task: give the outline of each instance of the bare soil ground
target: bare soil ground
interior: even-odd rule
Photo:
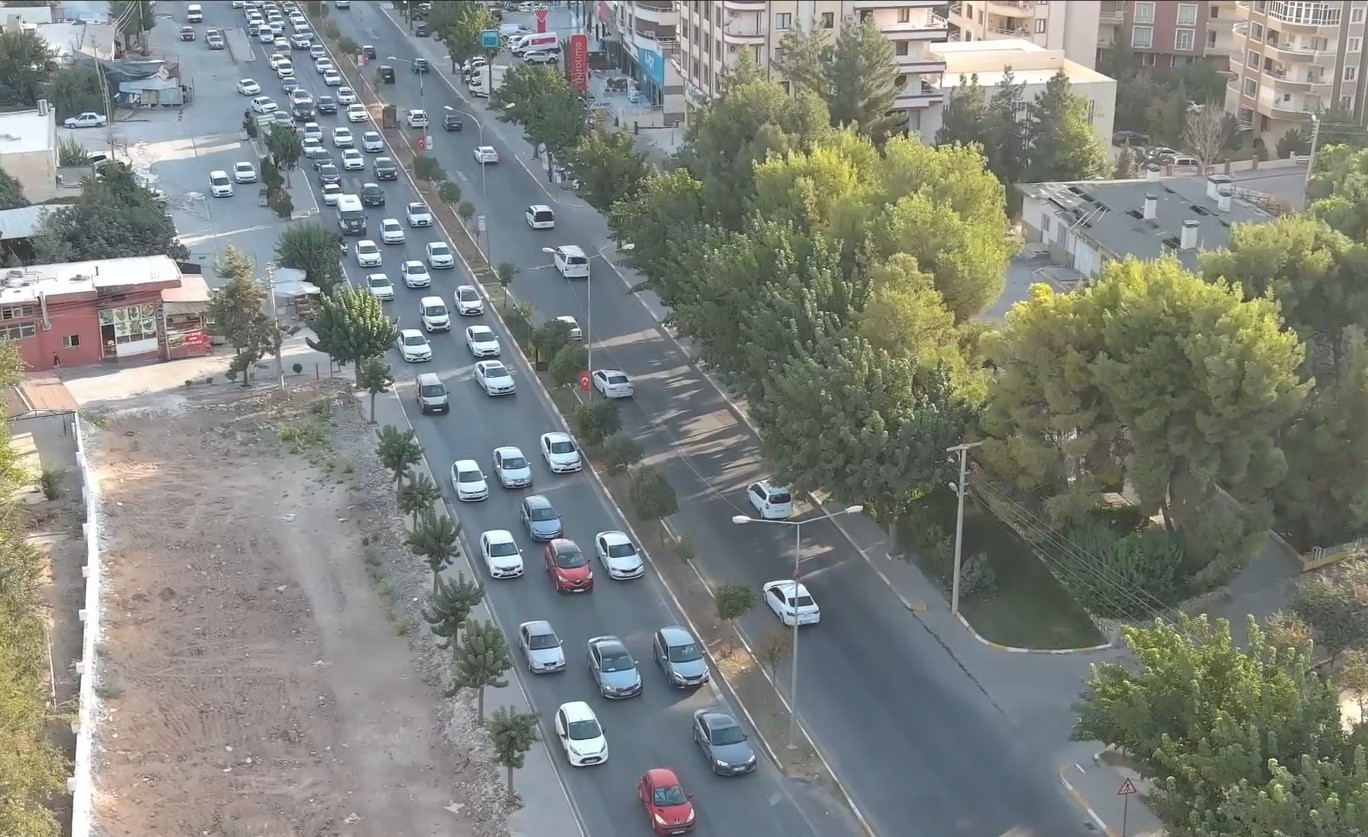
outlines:
[[[173,412],[111,415],[91,446],[102,495],[105,624],[97,679],[105,710],[97,736],[97,828],[100,835],[224,835],[228,837],[377,837],[506,834],[498,776],[463,716],[463,702],[443,701],[426,629],[416,630],[411,590],[421,589],[425,570],[398,545],[393,499],[355,400],[342,386],[325,383],[293,390],[289,395],[227,393]]]

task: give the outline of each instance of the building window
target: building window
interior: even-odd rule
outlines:
[[[1175,35],[1175,51],[1188,52],[1193,51],[1195,44],[1195,30],[1191,29],[1177,29]]]
[[[1209,30],[1207,34],[1207,47],[1216,47],[1217,35],[1215,30]]]
[[[36,326],[32,323],[27,323],[7,327],[0,330],[0,341],[15,341],[36,335]]]
[[[1345,66],[1343,73],[1343,81],[1355,81],[1357,78],[1357,66]]]
[[[1219,19],[1219,6],[1216,4],[1209,4],[1209,15],[1211,19]]]
[[[80,335],[70,335],[62,337],[62,348],[66,349],[79,348],[80,344]]]
[[[1247,96],[1255,96],[1257,93],[1257,81],[1253,79],[1245,79],[1243,85],[1243,94]]]
[[[828,29],[832,29],[834,26],[834,13],[830,12],[823,12],[821,18],[821,28]]]
[[[1250,37],[1257,41],[1262,42],[1264,38],[1264,28],[1260,25],[1256,23],[1250,23]]]
[[[1035,34],[1042,34],[1046,32],[1047,20],[1037,18],[1034,22],[1035,24]]]
[[[1198,5],[1189,3],[1181,3],[1177,5],[1177,19],[1176,21],[1178,26],[1196,26],[1198,18]]]
[[[1144,24],[1152,24],[1155,19],[1155,2],[1136,2],[1134,5],[1134,22]]]
[[[909,53],[909,44],[905,41],[899,41],[895,43],[895,55],[900,56],[907,56]]]
[[[1360,52],[1361,46],[1361,37],[1350,37],[1348,40],[1348,51],[1351,53],[1356,53]],[[1314,49],[1323,50],[1327,47],[1323,45],[1314,45]]]
[[[792,27],[792,13],[776,13],[775,18],[775,28],[779,30],[786,30]]]
[[[1259,53],[1253,50],[1248,50],[1246,56],[1245,65],[1252,67],[1258,67],[1260,63],[1260,57]]]
[[[1148,52],[1146,53],[1140,53],[1141,66],[1152,67],[1156,66],[1156,54]]]
[[[1132,47],[1138,49],[1151,49],[1153,46],[1153,26],[1135,26],[1132,30]]]
[[[1352,96],[1348,95],[1340,96],[1339,105],[1340,109],[1347,112],[1351,110],[1352,106]]]
[[[1365,9],[1361,7],[1358,7],[1351,10],[1351,22],[1356,24],[1364,22],[1365,14]]]
[[[35,310],[33,305],[16,305],[14,306],[6,306],[0,309],[0,320],[25,319],[33,318]]]
[[[910,23],[910,8],[903,7],[898,9],[898,23]]]
[[[99,310],[99,319],[103,338],[107,344],[111,341],[117,344],[124,344],[156,339],[157,335],[156,322],[157,305],[150,304],[123,308]]]

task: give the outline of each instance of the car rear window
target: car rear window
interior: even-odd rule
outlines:
[[[770,501],[772,504],[779,505],[790,503],[792,498],[789,492],[785,491],[779,491],[771,494],[770,497]]]
[[[548,210],[541,210],[534,213],[534,220],[538,222],[551,221],[554,217],[552,211]]]

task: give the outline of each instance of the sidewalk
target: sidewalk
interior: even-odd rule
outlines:
[[[1098,830],[1110,837],[1155,837],[1165,834],[1165,830],[1157,818],[1145,805],[1143,800],[1149,786],[1132,770],[1121,767],[1114,767],[1086,755],[1077,761],[1068,763],[1061,767],[1059,777],[1061,785],[1084,811]]]

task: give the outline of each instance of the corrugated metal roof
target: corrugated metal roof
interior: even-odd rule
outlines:
[[[42,218],[48,211],[63,206],[50,204],[5,210],[0,210],[0,240],[11,240],[31,237],[41,222]]]

